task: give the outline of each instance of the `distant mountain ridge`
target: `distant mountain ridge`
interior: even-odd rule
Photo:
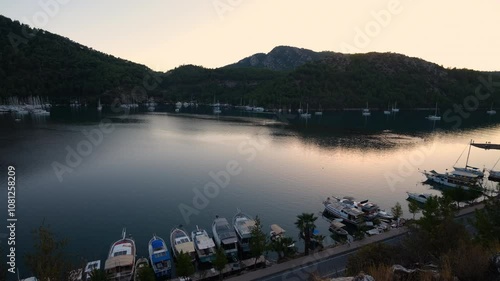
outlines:
[[[326,51],[321,52],[317,52],[307,49],[288,46],[277,46],[268,53],[258,53],[243,59],[233,64],[226,66],[227,67],[247,67],[264,68],[276,71],[292,70],[306,63],[321,60],[329,57],[340,56],[344,56],[343,54]]]

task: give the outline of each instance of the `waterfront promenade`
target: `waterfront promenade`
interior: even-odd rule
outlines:
[[[293,260],[274,265],[269,267],[226,279],[224,280],[239,281],[264,280],[266,281],[285,280],[307,280],[312,273],[318,272],[321,277],[342,276],[349,256],[353,254],[360,248],[371,243],[384,242],[389,243],[396,242],[409,231],[405,226],[399,228],[394,228],[381,234],[364,238],[364,239],[352,242],[350,245],[346,244],[331,248],[327,248],[323,251],[315,252],[308,256],[304,256]],[[465,216],[473,214],[474,210],[483,208],[485,204],[477,204],[462,209],[457,212],[456,218],[461,218]]]

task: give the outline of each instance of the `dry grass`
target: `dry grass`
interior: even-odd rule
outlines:
[[[367,273],[367,274],[372,276],[376,281],[393,281],[393,271],[391,266],[390,266],[382,264],[378,265],[373,265],[368,268]]]

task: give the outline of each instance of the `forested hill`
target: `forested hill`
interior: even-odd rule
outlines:
[[[470,70],[446,69],[436,64],[394,53],[375,53],[348,55],[331,52],[315,52],[310,50],[284,46],[277,47],[267,54],[255,54],[229,66],[213,69],[190,65],[185,65],[166,72],[153,72],[147,67],[100,52],[46,31],[31,29],[0,15],[0,97],[36,95],[66,101],[76,97],[93,100],[99,95],[105,102],[110,97],[131,97],[133,87],[143,86],[145,77],[155,75],[160,84],[139,92],[144,95],[153,96],[158,100],[211,102],[215,96],[221,102],[236,104],[253,104],[270,108],[285,107],[308,103],[313,107],[321,106],[325,108],[363,107],[367,101],[371,107],[385,108],[389,103],[398,102],[399,107],[431,107],[437,102],[441,105],[463,104],[467,97],[474,96],[476,88],[493,75],[492,81],[500,81],[499,73],[489,73]],[[498,87],[489,88],[494,90],[492,96],[479,100],[482,107],[489,107],[493,101],[499,105]]]
[[[32,29],[8,18],[0,16],[0,96],[13,95],[23,96],[28,95],[37,95],[53,97],[86,96],[95,96],[114,89],[125,89],[142,84],[142,80],[149,70],[147,67],[106,54],[97,51],[77,43],[67,38],[41,30]]]

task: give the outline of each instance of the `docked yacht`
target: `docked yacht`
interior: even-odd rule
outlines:
[[[413,193],[407,192],[408,196],[408,198],[424,204],[428,201],[427,200],[433,196],[432,194],[420,193]]]
[[[177,258],[180,253],[183,252],[187,254],[191,257],[192,261],[195,261],[196,257],[196,253],[194,248],[194,244],[191,240],[190,238],[185,231],[179,228],[175,228],[171,231],[170,238],[171,245],[173,249],[174,258],[175,257]]]
[[[480,187],[480,180],[479,176],[468,173],[460,172],[456,171],[453,173],[439,173],[434,170],[428,171],[430,172],[424,171],[422,172],[426,177],[428,181],[443,185],[450,187],[461,187],[466,190],[470,188],[476,188]]]
[[[191,237],[195,247],[196,252],[201,263],[213,262],[215,258],[216,250],[215,244],[212,238],[210,238],[207,232],[203,229],[201,229],[196,226],[197,229],[191,233]]]
[[[217,218],[213,221],[212,228],[213,234],[216,245],[223,248],[227,256],[236,258],[238,252],[237,245],[238,241],[236,233],[232,227],[231,227],[226,218],[215,217]]]
[[[108,258],[105,263],[105,270],[108,277],[110,281],[130,281],[133,277],[135,265],[136,253],[135,241],[131,238],[126,238],[126,229],[123,229],[122,234],[122,238],[112,244],[108,256]]]
[[[153,235],[148,244],[148,249],[150,262],[156,277],[160,278],[164,276],[169,277],[171,276],[172,263],[171,262],[171,257],[166,244],[164,240],[160,237]]]
[[[328,197],[324,204],[326,212],[334,216],[342,219],[346,222],[352,224],[356,226],[361,225],[364,221],[364,213],[356,207],[348,206],[344,203],[335,198],[333,200]]]
[[[252,228],[255,226],[255,221],[249,216],[243,213],[238,209],[237,213],[233,218],[233,225],[237,235],[238,242],[243,252],[250,252],[250,241]]]

